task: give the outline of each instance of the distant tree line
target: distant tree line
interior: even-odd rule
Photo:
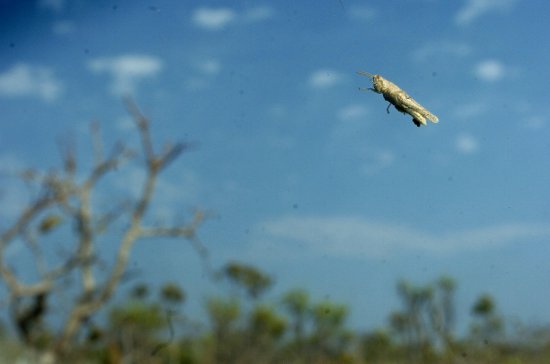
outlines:
[[[550,326],[528,327],[506,321],[490,295],[482,294],[471,304],[470,311],[471,315],[468,332],[459,338],[455,333],[455,308],[454,293],[456,284],[452,278],[446,276],[424,285],[417,285],[404,280],[397,283],[396,290],[402,304],[400,309],[390,314],[385,327],[363,332],[350,329],[347,320],[349,310],[345,305],[329,300],[313,300],[305,289],[292,289],[276,299],[265,300],[264,295],[273,285],[273,279],[254,266],[238,262],[229,262],[216,272],[219,284],[232,286],[230,293],[209,297],[205,302],[207,322],[200,322],[185,314],[186,293],[176,282],[162,284],[154,293],[146,284],[137,284],[130,290],[126,299],[117,304],[109,306],[107,321],[91,320],[86,324],[79,339],[75,341],[64,360],[73,363],[183,363],[187,364],[240,363],[351,363],[355,364],[380,363],[520,363],[539,364],[546,363],[550,353]],[[0,343],[0,360],[12,359],[19,355],[25,356],[26,340],[17,344],[5,334]],[[33,343],[35,350],[46,349],[55,333],[41,327],[42,342]]]

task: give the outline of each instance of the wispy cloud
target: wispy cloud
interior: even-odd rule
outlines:
[[[39,7],[47,9],[58,13],[64,10],[66,4],[65,0],[39,0],[38,5],[40,6]]]
[[[263,5],[265,6],[259,6],[252,8],[246,10],[243,15],[244,20],[250,22],[258,22],[270,19],[276,14],[273,8]]]
[[[363,162],[360,167],[360,171],[367,176],[371,176],[386,168],[391,166],[395,161],[395,155],[392,151],[388,150],[378,150],[376,151],[369,151]]]
[[[343,75],[339,72],[334,70],[326,69],[320,69],[315,71],[310,75],[309,82],[310,86],[317,89],[326,89],[334,86],[340,83],[343,79]]]
[[[463,120],[468,119],[476,118],[483,114],[487,110],[487,106],[484,102],[474,102],[458,105],[453,109],[451,114],[456,118],[463,119]]]
[[[440,41],[438,42],[431,42],[423,45],[413,51],[412,56],[413,60],[418,61],[416,62],[431,61],[435,57],[445,57],[446,59],[450,57],[457,58],[464,57],[472,53],[472,47],[467,44],[462,42],[444,41]]]
[[[464,26],[468,25],[478,18],[487,14],[495,12],[503,12],[511,10],[519,0],[466,0],[466,4],[459,10],[455,17],[455,22],[457,25]]]
[[[211,58],[207,59],[205,59],[200,62],[197,62],[197,68],[203,73],[207,75],[214,75],[218,74],[221,70],[222,66],[221,62],[217,59]]]
[[[339,154],[345,151],[351,151],[356,156],[365,154],[365,143],[364,136],[367,135],[366,130],[370,125],[368,117],[369,112],[367,108],[360,104],[349,104],[336,112],[336,122],[333,123],[330,130],[329,139],[327,146],[332,153]],[[347,148],[341,148],[344,144]]]
[[[236,12],[232,9],[223,7],[219,8],[214,8],[202,7],[195,10],[192,16],[192,20],[194,24],[198,27],[208,30],[213,31],[220,30],[229,24],[235,21],[237,16]]]
[[[337,113],[337,118],[342,121],[347,121],[361,119],[364,121],[365,118],[368,113],[368,110],[366,106],[359,104],[352,104],[344,107],[340,109]]]
[[[135,126],[135,121],[129,116],[128,115],[124,115],[124,116],[119,117],[115,120],[114,124],[117,129],[122,132],[127,132],[133,130],[135,130],[136,124]]]
[[[336,112],[336,121],[331,128],[328,141],[326,145],[330,153],[339,156],[338,158],[353,159],[357,165],[357,169],[360,175],[369,177],[393,165],[396,159],[394,152],[386,148],[377,147],[374,143],[366,141],[370,133],[366,130],[371,127],[371,122],[369,118],[370,113],[368,108],[361,104],[350,104],[343,107]]]
[[[436,254],[446,254],[469,251],[490,249],[509,244],[523,242],[533,239],[550,237],[550,226],[546,224],[513,222],[469,229],[436,233],[401,224],[374,221],[360,216],[285,216],[259,224],[257,235],[253,237],[274,248],[275,244],[286,250],[286,257],[293,248],[299,246],[302,252],[336,256],[366,256],[377,257],[421,251]]]
[[[360,21],[369,21],[376,17],[376,11],[371,7],[363,5],[351,5],[347,11],[348,14],[352,19]]]
[[[124,55],[116,57],[107,57],[95,59],[89,62],[88,66],[91,71],[97,73],[110,73],[112,77],[112,82],[110,86],[111,92],[116,95],[126,94],[135,92],[138,82],[144,78],[155,76],[162,70],[162,61],[156,57],[145,55]]]
[[[524,119],[523,124],[526,128],[533,130],[539,130],[545,127],[547,123],[548,118],[540,115],[535,115]]]
[[[62,21],[58,21],[53,24],[52,30],[54,34],[59,35],[65,35],[73,33],[75,30],[75,25],[73,21],[68,20],[64,20]]]
[[[288,116],[288,112],[287,107],[283,104],[276,103],[268,107],[267,111],[267,115],[273,118],[278,119],[285,118]]]
[[[478,63],[475,67],[474,72],[477,77],[484,81],[491,82],[497,81],[503,78],[505,74],[505,67],[500,61],[489,59],[490,60],[485,60]]]
[[[476,138],[469,134],[461,134],[457,136],[455,142],[455,146],[458,152],[462,154],[473,154],[477,152],[479,148],[479,144]]]
[[[223,67],[222,63],[219,59],[215,58],[205,57],[198,57],[191,61],[191,65],[197,72],[191,73],[187,78],[185,82],[185,87],[187,90],[194,91],[202,90],[206,89],[212,85],[214,77],[220,73]]]
[[[210,31],[218,31],[226,28],[227,26],[241,22],[242,23],[254,23],[264,21],[273,17],[275,12],[274,12],[273,8],[264,5],[250,8],[240,13],[228,7],[202,7],[198,8],[193,12],[192,19],[192,23],[198,27]]]
[[[56,99],[61,95],[63,88],[62,82],[55,78],[53,69],[42,66],[35,66],[24,63],[20,63],[0,74],[0,95],[10,97],[38,97],[46,101],[52,101]]]

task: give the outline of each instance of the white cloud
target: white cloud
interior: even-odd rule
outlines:
[[[447,58],[450,57],[459,58],[464,57],[472,53],[472,47],[465,43],[449,41],[441,41],[439,42],[434,42],[425,44],[413,51],[412,56],[413,60],[418,61],[416,62],[431,61],[435,57],[443,57]]]
[[[253,22],[258,22],[263,21],[269,19],[273,17],[275,12],[274,12],[273,8],[263,5],[265,6],[259,6],[248,10],[244,12],[243,17],[246,21]]]
[[[64,35],[72,33],[75,31],[75,26],[74,22],[66,20],[62,21],[54,22],[52,30],[54,34],[59,35]]]
[[[191,75],[186,79],[185,84],[186,89],[193,91],[204,90],[212,85],[212,77],[220,73],[222,68],[222,63],[218,59],[212,58],[203,58],[192,61],[192,66],[200,72]]]
[[[457,137],[455,142],[455,146],[458,151],[463,154],[472,154],[478,151],[479,147],[479,144],[476,138],[468,134],[462,134]]]
[[[390,150],[377,147],[370,143],[366,139],[370,134],[367,129],[371,127],[370,112],[368,108],[361,104],[350,104],[337,111],[336,116],[336,121],[332,126],[326,146],[328,151],[339,158],[351,160],[358,166],[357,170],[362,177],[369,177],[393,165],[396,160],[395,153]]]
[[[124,115],[124,116],[119,117],[116,119],[114,124],[119,131],[126,132],[131,130],[135,130],[136,126],[135,121],[129,116],[128,115]]]
[[[547,123],[547,118],[540,116],[532,116],[524,120],[524,124],[528,129],[535,130],[539,130],[543,128],[544,128]]]
[[[409,253],[413,251],[421,251],[429,253],[452,253],[476,250],[485,250],[513,243],[523,242],[530,239],[545,238],[550,237],[550,228],[549,224],[523,223],[508,223],[477,228],[439,233],[434,233],[406,225],[374,221],[360,216],[334,216],[330,217],[308,216],[286,216],[260,224],[254,238],[271,247],[278,245],[288,256],[290,248],[299,246],[300,251],[322,255],[326,254],[336,256],[371,256],[375,257]]]
[[[23,63],[18,63],[10,69],[0,74],[0,95],[11,97],[21,97],[28,96],[39,97],[46,101],[53,101],[59,97],[63,88],[62,83],[54,77],[53,70],[47,67],[39,66],[33,66]]]
[[[193,14],[192,19],[193,23],[197,26],[204,29],[214,31],[223,29],[227,25],[235,21],[237,16],[236,12],[229,8],[212,8],[202,7],[195,10]]]
[[[89,62],[88,66],[90,70],[96,73],[101,73],[106,72],[111,74],[113,78],[112,83],[110,87],[113,94],[118,95],[131,93],[135,92],[136,86],[141,79],[154,76],[162,70],[162,61],[156,57],[144,55],[124,55],[116,57],[107,57],[95,59]]]
[[[476,66],[474,71],[476,76],[480,78],[481,80],[491,82],[499,80],[504,76],[505,72],[505,68],[501,62],[494,60],[484,60],[486,61],[479,62]]]
[[[271,7],[264,5],[250,8],[240,13],[228,7],[200,7],[193,12],[192,21],[197,27],[211,31],[216,31],[221,30],[232,24],[243,23],[255,23],[264,21],[270,19],[274,16],[275,12]]]
[[[187,90],[192,91],[198,91],[206,89],[210,86],[210,82],[206,79],[202,77],[190,77],[185,81],[185,85],[184,86]]]
[[[390,150],[376,147],[365,139],[370,134],[367,130],[371,125],[369,118],[369,109],[363,105],[359,104],[350,104],[337,111],[336,116],[337,121],[333,123],[326,146],[328,151],[339,159],[343,158],[349,160],[353,160],[361,177],[369,177],[393,165],[396,160],[395,153]]]
[[[343,152],[351,152],[354,157],[361,155],[366,155],[370,154],[365,150],[365,141],[366,129],[370,126],[370,122],[367,116],[369,113],[367,108],[360,104],[351,104],[342,108],[336,112],[336,122],[333,123],[330,132],[330,137],[327,146],[331,153],[339,154]]]
[[[372,176],[381,170],[386,168],[393,164],[395,160],[395,155],[392,151],[386,150],[378,150],[380,151],[368,152],[366,160],[363,163],[360,168],[361,172],[368,176]]]
[[[452,112],[453,117],[461,119],[470,119],[478,117],[484,113],[487,109],[486,103],[478,102],[471,102],[473,103],[468,103],[456,106]]]
[[[309,84],[314,88],[320,89],[324,89],[332,87],[340,83],[343,79],[343,75],[336,71],[328,69],[321,69],[312,73],[309,79]]]
[[[348,9],[348,13],[351,18],[354,19],[362,21],[369,21],[373,19],[376,15],[376,11],[372,8],[367,6],[359,5],[353,5]]]
[[[468,25],[478,18],[489,13],[496,12],[502,12],[511,10],[518,0],[466,0],[466,4],[459,10],[455,17],[455,24],[462,26]]]
[[[274,104],[267,108],[267,114],[271,117],[278,119],[284,118],[288,116],[288,111],[284,104]]]
[[[347,121],[360,119],[363,121],[368,113],[368,109],[364,105],[358,104],[353,104],[346,106],[341,109],[337,112],[337,118],[342,121]]]
[[[206,59],[201,62],[197,63],[197,66],[199,70],[205,74],[210,75],[214,75],[218,74],[221,70],[222,66],[219,60],[215,59]]]
[[[39,3],[38,3],[40,7],[56,12],[61,12],[65,7],[65,0],[40,0]]]

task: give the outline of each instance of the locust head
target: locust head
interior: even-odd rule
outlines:
[[[371,78],[374,87],[369,89],[378,93],[383,93],[386,88],[387,90],[387,82],[389,82],[379,75],[373,74],[363,71],[359,71],[358,74],[364,76]]]
[[[378,93],[383,93],[388,87],[387,83],[389,82],[379,75],[373,75],[372,79],[373,85],[374,90]]]

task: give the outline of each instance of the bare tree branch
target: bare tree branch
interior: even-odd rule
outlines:
[[[59,141],[58,143],[61,153],[63,164],[63,169],[66,174],[72,176],[75,174],[77,165],[76,160],[76,156],[75,152],[76,148],[74,142],[74,137],[66,137]]]
[[[17,324],[25,325],[25,332],[45,314],[44,304],[47,297],[61,288],[60,280],[78,271],[80,277],[79,291],[66,318],[64,325],[56,341],[56,351],[61,354],[69,350],[84,322],[104,306],[113,296],[124,277],[132,248],[138,239],[163,236],[188,239],[201,256],[206,256],[206,249],[196,237],[196,231],[204,219],[204,213],[198,210],[189,223],[172,226],[146,227],[144,219],[150,207],[160,172],[184,152],[189,146],[183,143],[167,144],[157,153],[154,148],[150,130],[150,123],[131,99],[125,99],[125,105],[135,122],[140,138],[141,152],[144,157],[146,174],[138,197],[133,201],[120,203],[106,212],[93,211],[94,192],[98,182],[127,160],[134,157],[134,153],[121,144],[116,144],[109,154],[105,155],[98,123],[91,124],[93,164],[86,178],[79,182],[76,177],[77,161],[74,145],[70,143],[62,143],[62,173],[52,172],[41,174],[30,170],[21,175],[21,181],[39,186],[38,197],[14,220],[13,224],[0,233],[0,278],[5,282],[15,312],[26,312],[31,314],[18,315]],[[59,221],[51,218],[52,212],[63,215],[57,218],[72,222],[76,241],[71,250],[53,268],[49,268],[38,241]],[[10,243],[18,240],[26,243],[38,267],[38,279],[31,283],[24,282],[6,260],[6,249]],[[98,269],[97,239],[118,217],[128,216],[128,222],[121,234],[115,259],[111,267]],[[35,310],[21,310],[22,298],[34,303]],[[100,269],[103,275],[96,276]]]

